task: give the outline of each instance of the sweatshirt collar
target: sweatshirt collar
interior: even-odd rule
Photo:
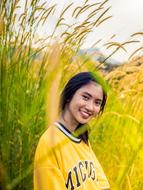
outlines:
[[[76,136],[67,129],[63,124],[59,122],[55,122],[55,124],[60,131],[61,131],[68,137],[73,141],[77,143],[81,142],[81,138]]]

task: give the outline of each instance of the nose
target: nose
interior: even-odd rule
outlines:
[[[86,109],[91,112],[94,112],[94,103],[92,101],[88,101],[86,105]]]

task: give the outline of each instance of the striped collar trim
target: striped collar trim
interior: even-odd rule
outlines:
[[[77,137],[74,136],[64,125],[58,122],[55,122],[55,124],[58,128],[60,131],[61,131],[68,137],[73,141],[77,143],[80,143],[81,142],[81,138]]]

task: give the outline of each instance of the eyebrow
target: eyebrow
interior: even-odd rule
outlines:
[[[92,96],[91,94],[87,92],[82,92],[85,94],[89,96],[89,97],[93,97]],[[97,100],[96,98],[97,101],[102,102],[103,100],[98,98]]]

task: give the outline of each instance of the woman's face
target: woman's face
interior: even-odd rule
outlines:
[[[67,105],[65,109],[66,112],[68,112],[68,114],[72,120],[72,121],[83,124],[87,123],[91,119],[94,117],[100,112],[101,106],[103,99],[103,92],[102,87],[98,84],[92,81],[91,82],[83,86],[77,90],[71,100]]]

